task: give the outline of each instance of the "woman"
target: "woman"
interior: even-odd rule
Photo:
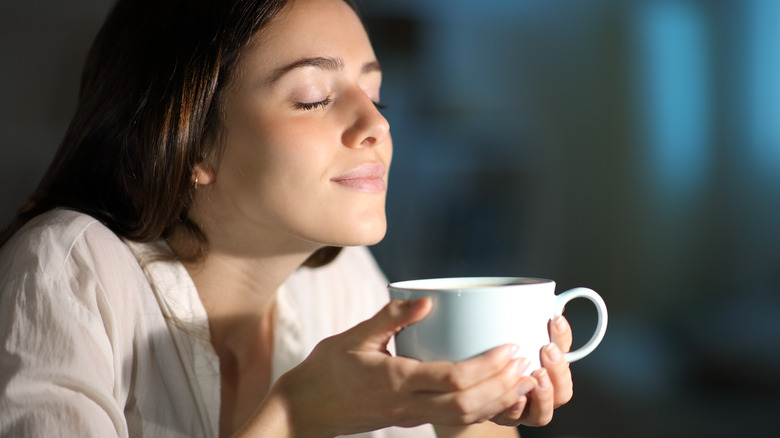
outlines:
[[[353,5],[342,0],[196,1],[120,0],[104,24],[88,57],[77,112],[55,160],[34,195],[0,239],[0,388],[0,433],[4,436],[43,436],[54,430],[64,436],[331,436],[360,433],[372,436],[442,436],[517,436],[513,425],[549,423],[553,409],[571,398],[571,374],[559,351],[570,347],[571,333],[563,317],[550,324],[554,343],[541,352],[544,369],[521,378],[527,362],[514,356],[510,345],[460,363],[426,363],[391,356],[387,349],[394,332],[427,316],[430,301],[387,302],[383,278],[364,246],[378,242],[385,232],[384,200],[392,149],[388,123],[378,110],[381,70]]]

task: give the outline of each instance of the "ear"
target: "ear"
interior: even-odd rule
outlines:
[[[213,183],[215,179],[215,173],[213,168],[208,164],[204,162],[198,162],[193,167],[193,171],[191,177],[191,183],[194,184],[197,182],[197,185],[207,185]]]

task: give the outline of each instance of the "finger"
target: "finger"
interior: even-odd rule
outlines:
[[[522,372],[528,365],[528,361],[514,358],[518,347],[508,344],[494,348],[483,354],[457,363],[445,362],[417,362],[416,368],[407,369],[411,372],[404,377],[412,391],[446,392],[463,391],[483,381],[499,374],[508,367],[512,367],[515,373]]]
[[[530,364],[526,360],[515,358],[518,348],[516,345],[508,344],[490,350],[487,352],[478,356],[455,363],[451,374],[445,378],[445,383],[448,379],[453,385],[453,390],[461,390],[472,387],[480,382],[493,376],[509,368],[519,376],[520,367],[526,367]]]
[[[521,379],[515,388],[518,398],[515,403],[490,420],[498,425],[515,427],[522,423],[521,421],[524,417],[525,412],[528,402],[528,394],[536,388],[536,381],[533,377],[527,376]]]
[[[554,407],[556,408],[570,401],[573,395],[573,385],[570,367],[559,348],[556,344],[552,343],[543,348],[540,355],[542,365],[547,371],[548,375],[553,387],[554,403]]]
[[[514,359],[499,373],[474,385],[467,389],[438,395],[427,394],[433,405],[441,405],[441,422],[448,424],[469,424],[486,421],[511,408],[519,400],[518,387],[525,393],[532,390],[535,386],[534,380],[529,377],[521,377],[519,371],[521,359]]]
[[[520,424],[528,400],[527,396],[521,396],[515,404],[490,420],[495,423],[504,426],[516,427]]]
[[[529,401],[522,421],[525,425],[537,427],[547,425],[552,420],[554,409],[554,394],[553,385],[546,368],[540,368],[531,375],[536,381],[536,387],[529,396]]]
[[[431,298],[423,298],[416,300],[395,300],[390,302],[373,317],[359,324],[346,332],[347,338],[353,340],[357,345],[357,350],[385,350],[391,338],[404,327],[420,321],[430,313],[432,306]]]
[[[561,351],[566,352],[570,351],[572,345],[573,337],[570,325],[565,317],[560,315],[552,319],[549,323],[549,328],[548,326],[551,341],[557,345]]]

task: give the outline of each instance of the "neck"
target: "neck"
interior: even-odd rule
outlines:
[[[192,278],[208,316],[213,345],[219,355],[230,352],[239,360],[253,349],[258,331],[263,321],[268,322],[273,310],[278,289],[286,280],[310,255],[316,248],[312,246],[293,248],[273,242],[260,243],[256,242],[250,247],[247,242],[235,242],[207,232],[209,239],[209,250],[200,260],[184,264]],[[187,236],[177,231],[168,240],[174,251],[184,246]]]
[[[257,256],[253,257],[232,255],[213,247],[201,261],[185,264],[195,284],[208,316],[212,334],[212,341],[219,354],[221,349],[228,348],[241,357],[240,348],[233,340],[244,339],[252,345],[252,336],[248,336],[246,332],[255,333],[263,321],[268,321],[273,311],[278,290],[284,282],[308,257],[308,253],[298,254]]]
[[[270,385],[276,300],[279,288],[287,279],[319,246],[279,231],[265,230],[256,224],[243,223],[231,220],[239,215],[224,215],[219,217],[203,214],[197,222],[210,243],[207,252],[200,260],[184,264],[193,280],[208,317],[212,345],[220,361],[221,396],[220,429],[224,436],[246,421],[265,396]],[[173,249],[184,248],[190,237],[181,228],[174,232],[169,241]],[[218,208],[209,208],[208,213],[223,211]],[[197,201],[191,213],[198,214]]]
[[[185,264],[195,284],[208,316],[212,345],[219,359],[221,386],[220,434],[226,436],[246,421],[264,398],[271,384],[272,363],[276,300],[278,289],[294,270],[309,256],[304,254],[238,256],[216,247],[211,248],[205,257],[197,263]]]

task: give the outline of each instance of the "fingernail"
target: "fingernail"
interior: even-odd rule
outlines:
[[[562,356],[558,348],[553,343],[549,343],[544,349],[548,359],[552,363],[557,363],[561,360]]]
[[[549,387],[551,383],[548,372],[544,368],[540,368],[532,374],[537,380],[541,389],[545,389]]]
[[[554,320],[554,324],[558,332],[562,332],[565,331],[566,327],[566,322],[564,317],[559,315]]]
[[[525,396],[534,389],[535,385],[534,381],[532,379],[524,378],[518,384],[517,388],[516,388],[518,396]]]
[[[506,356],[510,358],[511,359],[515,359],[518,351],[519,350],[519,346],[514,344],[508,346],[505,352]]]
[[[516,371],[518,376],[523,376],[525,372],[528,368],[530,366],[530,362],[527,358],[523,358],[518,360],[516,367]]]

